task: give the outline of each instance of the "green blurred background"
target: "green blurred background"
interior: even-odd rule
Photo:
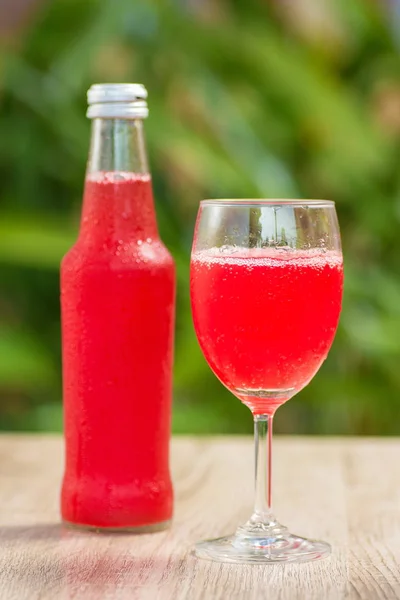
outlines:
[[[179,278],[175,378],[174,431],[179,432],[251,432],[251,415],[214,377],[200,353],[192,326],[188,293],[189,252],[198,201],[204,197],[282,197],[331,198],[337,202],[346,258],[346,288],[341,326],[329,358],[310,386],[278,412],[275,429],[283,432],[385,434],[399,434],[400,342],[400,3],[396,0],[157,0],[59,0],[55,1],[0,0],[0,429],[31,430],[58,430],[62,427],[58,279],[59,260],[76,237],[90,127],[85,117],[87,88],[94,82],[142,81],[149,90],[150,117],[145,125],[161,234],[177,261]]]

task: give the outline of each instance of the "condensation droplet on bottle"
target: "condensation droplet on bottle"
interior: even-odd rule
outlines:
[[[142,240],[138,240],[137,243],[137,245],[141,246],[143,243],[143,241]]]
[[[151,244],[152,242],[152,238],[148,237],[146,240],[147,243]]]

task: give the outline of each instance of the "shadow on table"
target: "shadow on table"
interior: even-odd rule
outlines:
[[[68,597],[97,598],[108,597],[115,590],[121,588],[140,593],[140,598],[155,600],[162,591],[162,597],[173,598],[175,583],[170,575],[182,571],[187,561],[184,556],[176,557],[162,556],[162,537],[155,553],[142,549],[142,543],[138,544],[139,537],[119,534],[96,534],[70,529],[60,524],[49,523],[33,526],[0,526],[0,570],[1,574],[0,597],[7,597],[8,593],[18,591],[18,598],[22,600],[30,598],[40,593],[43,598]],[[188,563],[195,559],[189,558]]]
[[[22,600],[39,597],[45,600],[57,598],[76,598],[100,600],[117,596],[143,600],[185,600],[191,596],[207,600],[226,598],[233,600],[270,600],[274,598],[289,597],[293,600],[321,600],[336,600],[346,596],[349,584],[345,566],[345,559],[333,561],[329,566],[332,585],[328,587],[321,565],[329,563],[309,563],[300,567],[279,565],[264,567],[244,565],[224,565],[197,560],[187,554],[187,548],[182,547],[178,555],[168,556],[167,532],[152,535],[152,543],[148,545],[142,537],[118,534],[97,534],[71,529],[55,522],[33,526],[0,526],[0,598],[12,596]],[[314,589],[315,595],[305,595],[309,586]],[[307,582],[307,586],[302,585],[303,580]],[[297,572],[301,568],[302,576]]]

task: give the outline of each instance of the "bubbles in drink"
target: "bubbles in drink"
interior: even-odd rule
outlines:
[[[244,401],[244,395],[236,390],[259,389],[258,397],[264,402],[270,392],[274,402],[283,402],[309,382],[325,359],[334,337],[340,312],[343,280],[342,255],[338,252],[319,249],[299,250],[286,247],[262,248],[241,248],[226,245],[196,252],[192,255],[191,276],[191,291],[194,321],[199,341],[208,362],[221,381]]]

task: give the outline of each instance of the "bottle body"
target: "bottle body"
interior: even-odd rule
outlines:
[[[65,522],[85,527],[111,529],[155,530],[163,528],[172,517],[173,495],[169,469],[169,454],[175,297],[175,272],[173,260],[159,238],[155,219],[150,176],[144,173],[89,171],[86,180],[80,234],[77,242],[64,258],[61,267],[61,287],[64,409],[66,456],[61,503],[62,517]]]

